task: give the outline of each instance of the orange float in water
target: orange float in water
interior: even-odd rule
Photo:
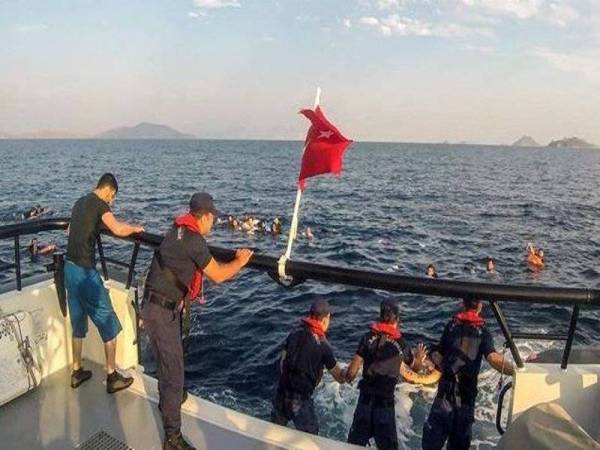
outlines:
[[[441,377],[441,372],[434,368],[432,371],[425,373],[416,372],[409,368],[406,364],[402,363],[400,369],[400,373],[402,377],[406,382],[417,385],[432,385],[438,383]]]

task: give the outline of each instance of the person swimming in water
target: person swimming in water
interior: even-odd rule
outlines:
[[[282,229],[281,224],[281,219],[280,221],[279,217],[275,217],[272,222],[271,227],[271,232],[273,235],[277,235],[281,233]]]
[[[306,227],[305,231],[304,232],[304,237],[309,240],[315,239],[314,238],[314,236],[310,227]]]
[[[54,244],[39,244],[37,238],[33,238],[30,242],[29,246],[27,247],[31,255],[31,256],[46,255],[52,254],[56,250],[57,246]]]
[[[426,269],[425,273],[428,278],[436,279],[438,276],[437,272],[434,265],[433,264],[429,264],[426,268]]]
[[[535,266],[540,267],[544,266],[545,262],[543,249],[540,248],[536,250],[533,244],[530,241],[527,246],[527,253],[528,251],[527,259],[529,263]]]
[[[486,262],[486,271],[489,273],[495,273],[496,271],[496,263],[494,259],[490,256],[488,256]]]
[[[39,218],[41,216],[50,212],[49,208],[45,208],[38,204],[38,205],[34,206],[24,213],[23,214],[23,218],[28,220],[33,219]]]

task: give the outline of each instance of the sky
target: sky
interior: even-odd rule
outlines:
[[[321,105],[331,120],[349,137],[359,141],[510,143],[526,133],[542,143],[567,136],[579,136],[600,145],[600,0],[51,0],[0,0],[0,132],[17,133],[44,129],[93,134],[117,126],[131,126],[143,121],[162,123],[203,138],[302,139],[308,122],[296,112],[313,104],[316,87],[322,88]]]

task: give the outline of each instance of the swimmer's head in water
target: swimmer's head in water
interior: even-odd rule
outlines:
[[[541,258],[545,257],[544,256],[544,252],[543,249],[538,249],[537,251],[537,255]]]
[[[496,264],[494,259],[492,257],[488,257],[486,261],[486,268],[488,272],[494,271],[495,269]]]
[[[430,277],[437,277],[437,275],[435,267],[433,264],[429,264],[426,268],[426,275]]]
[[[466,311],[467,310],[473,310],[479,312],[480,312],[482,308],[482,301],[474,297],[465,297],[463,300],[463,305]]]

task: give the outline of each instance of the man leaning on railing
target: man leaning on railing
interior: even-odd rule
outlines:
[[[83,338],[87,335],[89,317],[97,328],[104,343],[107,378],[107,393],[114,393],[130,386],[134,379],[122,375],[116,371],[116,337],[122,328],[112,306],[108,291],[104,286],[101,278],[96,269],[95,252],[95,245],[102,223],[116,236],[123,237],[144,231],[142,227],[119,222],[112,213],[110,207],[118,192],[118,185],[114,176],[107,172],[100,179],[94,191],[78,199],[72,209],[65,266],[65,281],[72,331],[73,370],[71,376],[71,387],[76,388],[92,377],[92,372],[83,368],[81,364],[82,346]]]

